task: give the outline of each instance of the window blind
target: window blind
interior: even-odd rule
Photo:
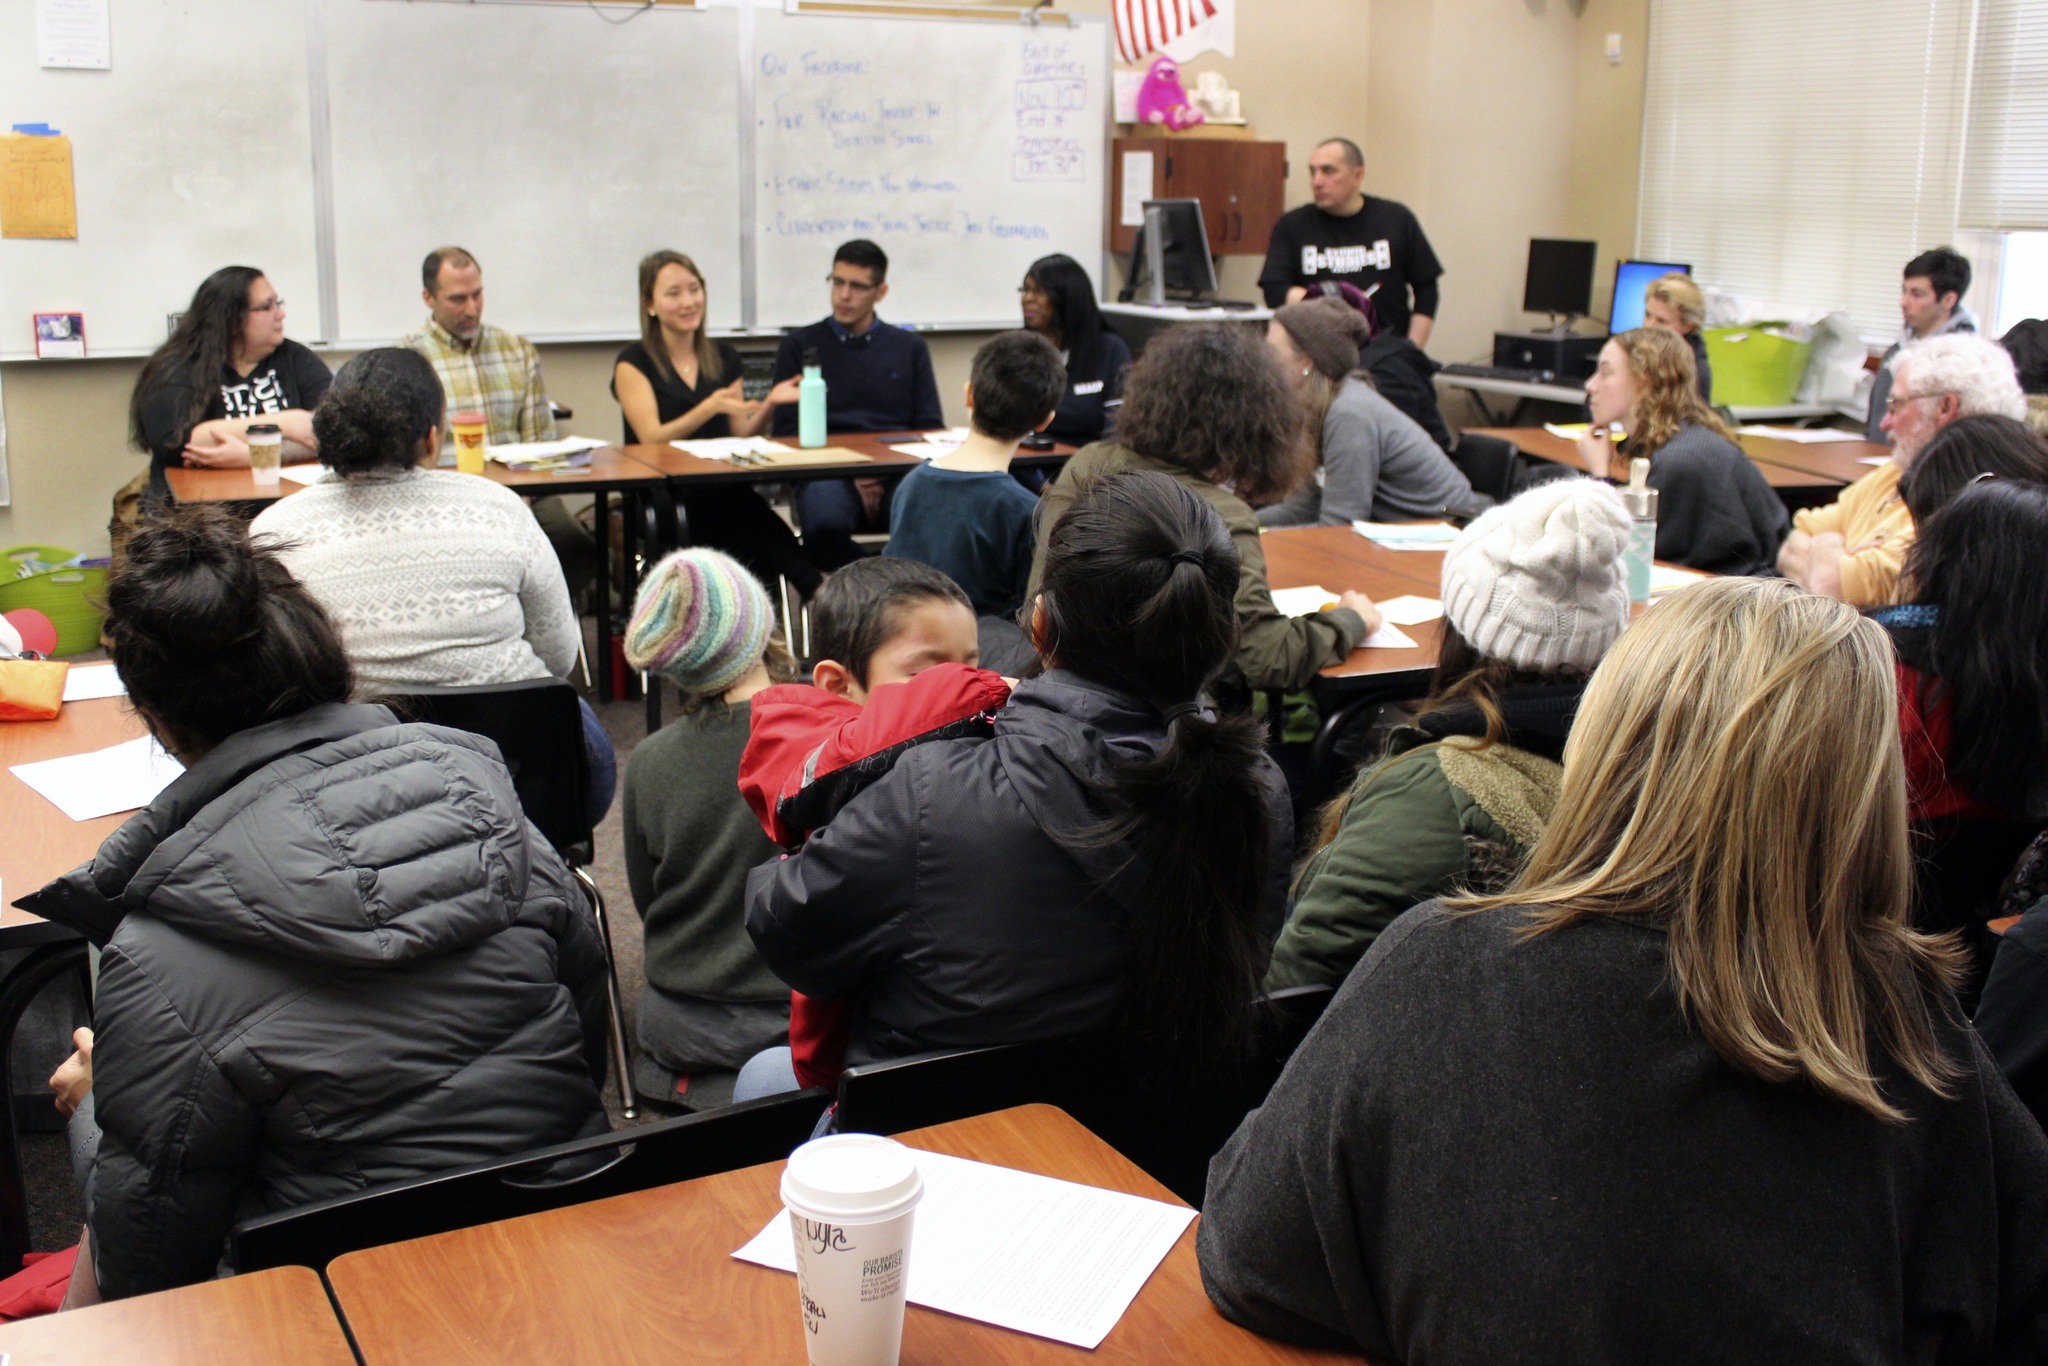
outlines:
[[[2048,7],[2039,0],[1979,0],[1978,36],[1973,71],[1962,184],[1961,222],[1966,227],[2007,232],[2048,229]]]
[[[1638,223],[1638,257],[1689,262],[1698,280],[1758,300],[1847,310],[1859,331],[1874,338],[1897,333],[1900,268],[1918,251],[1948,242],[1956,230],[1975,0],[1652,0]]]

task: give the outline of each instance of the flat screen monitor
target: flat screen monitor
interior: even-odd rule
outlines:
[[[1524,311],[1572,317],[1589,313],[1598,244],[1591,241],[1532,239],[1530,243],[1523,307]]]
[[[1163,228],[1161,233],[1162,277],[1165,289],[1170,293],[1201,298],[1213,297],[1218,289],[1199,199],[1144,200],[1144,210],[1158,209]],[[1139,290],[1140,282],[1149,278],[1146,264],[1148,253],[1146,230],[1142,225],[1135,235],[1126,286],[1120,297],[1143,297]]]
[[[1649,284],[1665,275],[1673,273],[1690,274],[1690,264],[1624,260],[1617,263],[1609,332],[1617,334],[1641,327],[1644,322],[1645,292]]]

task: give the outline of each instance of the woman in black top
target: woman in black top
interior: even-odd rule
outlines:
[[[1122,403],[1123,378],[1133,359],[1123,339],[1104,325],[1090,278],[1080,264],[1064,254],[1042,257],[1031,265],[1019,290],[1024,326],[1044,336],[1063,352],[1068,378],[1067,389],[1045,434],[1060,442],[1078,446],[1113,437],[1117,412]]]
[[[326,365],[306,347],[284,338],[285,304],[260,269],[232,265],[214,272],[202,283],[169,339],[145,363],[132,396],[129,413],[131,441],[151,455],[150,497],[158,501],[169,496],[164,471],[171,466],[246,467],[250,460],[245,431],[256,421],[277,424],[286,440],[311,451],[317,447],[310,416],[332,381]]]
[[[647,255],[638,267],[643,337],[618,353],[611,390],[621,406],[626,444],[659,444],[681,439],[757,435],[766,429],[774,407],[797,401],[797,379],[776,386],[761,403],[749,402],[742,393],[742,359],[731,344],[711,341],[704,327],[709,302],[702,274],[690,257],[667,249]],[[735,485],[692,490],[681,497],[691,542],[729,552],[765,581],[786,577],[808,599],[823,577],[785,522],[750,488]]]

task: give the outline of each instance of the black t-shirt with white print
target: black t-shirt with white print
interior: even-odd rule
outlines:
[[[333,380],[325,363],[307,347],[287,339],[246,375],[239,375],[230,367],[224,367],[199,421],[251,417],[292,409],[309,410],[317,406]],[[143,397],[141,417],[145,441],[151,454],[151,489],[159,497],[168,493],[163,470],[183,464],[183,450],[193,424],[187,422],[193,397],[190,377],[181,371],[163,375]]]
[[[1405,335],[1413,312],[1435,317],[1438,304],[1437,281],[1443,270],[1413,212],[1399,202],[1367,196],[1360,211],[1348,217],[1336,216],[1309,203],[1286,213],[1275,224],[1259,282],[1268,306],[1280,306],[1290,286],[1342,282],[1364,290],[1379,285],[1372,297],[1377,333]]]

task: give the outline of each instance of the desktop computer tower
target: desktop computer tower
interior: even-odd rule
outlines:
[[[1492,365],[1499,368],[1544,372],[1559,383],[1588,379],[1595,370],[1599,353],[1607,337],[1549,332],[1524,333],[1496,332]]]

